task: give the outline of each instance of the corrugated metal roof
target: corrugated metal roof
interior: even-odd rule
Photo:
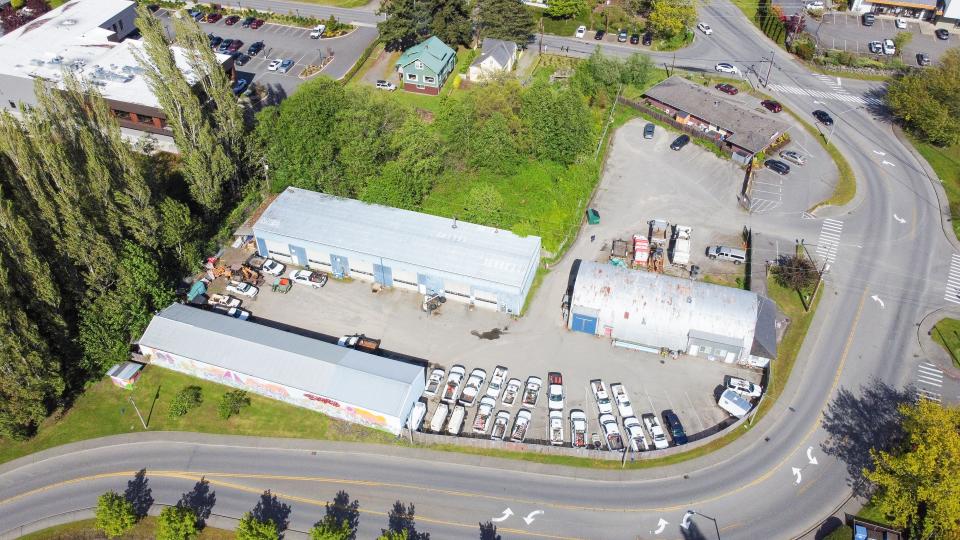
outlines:
[[[455,51],[436,36],[432,36],[425,41],[411,47],[404,52],[396,63],[396,67],[403,67],[416,60],[420,60],[436,74],[442,73],[445,67],[455,55]]]
[[[613,338],[666,347],[676,350],[684,350],[691,330],[742,340],[746,338],[752,339],[757,318],[758,296],[753,292],[684,279],[651,272],[632,270],[599,263],[585,261],[580,264],[571,303],[571,311],[577,313],[579,307],[598,310],[600,322],[613,321]],[[751,342],[746,342],[742,347],[748,348]]]
[[[422,367],[323,342],[258,324],[174,303],[155,316],[140,339],[140,344],[184,357],[291,387],[388,415],[400,416],[410,401],[419,397],[410,395],[414,381],[425,378]]]
[[[372,257],[388,259],[456,275],[460,275],[522,289],[529,271],[539,263],[540,238],[536,236],[521,237],[508,231],[459,221],[441,217],[362,202],[297,188],[289,187],[276,199],[253,226],[254,234],[267,233],[366,254]]]

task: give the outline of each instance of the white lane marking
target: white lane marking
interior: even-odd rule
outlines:
[[[946,284],[945,291],[944,300],[954,303],[960,304],[960,254],[953,254],[951,257],[951,262]]]
[[[839,246],[843,225],[842,221],[830,219],[825,219],[822,224],[816,252],[829,263],[833,263]]]
[[[902,224],[906,223],[906,221],[905,219],[900,217],[895,213],[893,216],[895,220]]]
[[[881,151],[875,150],[873,150],[873,154],[874,153],[881,156],[885,156],[886,154],[886,153]]]
[[[884,160],[882,162],[883,166],[884,165],[896,167],[896,166],[894,163]]]

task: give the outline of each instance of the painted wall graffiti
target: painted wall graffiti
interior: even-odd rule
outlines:
[[[271,382],[255,377],[141,345],[141,353],[150,359],[150,363],[220,384],[242,389],[274,399],[319,412],[335,418],[348,421],[398,434],[401,428],[400,418],[388,417],[369,410],[347,404],[322,396],[302,391],[295,388]]]

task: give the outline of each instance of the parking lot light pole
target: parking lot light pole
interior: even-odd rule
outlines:
[[[690,510],[688,509],[684,515],[681,524],[681,528],[688,529],[690,524],[690,520],[693,515],[698,515],[705,518],[710,520],[714,523],[717,536],[717,539],[720,540],[720,532],[717,520],[714,518],[703,514],[694,510]]]
[[[825,142],[829,145],[835,128],[837,124],[836,120],[832,125],[828,135]],[[857,106],[848,109],[842,112],[836,114],[838,120],[843,115],[854,110],[862,108],[861,106]]]

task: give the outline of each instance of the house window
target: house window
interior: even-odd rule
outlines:
[[[138,119],[137,117],[138,122],[143,124],[152,125],[153,123],[153,117],[152,117],[145,115],[138,115]]]
[[[425,88],[423,84],[419,84],[415,86],[417,87],[415,88],[419,89],[423,89]]]
[[[415,68],[418,70],[422,70],[424,66],[423,65],[422,61],[418,60],[415,63]]]
[[[435,83],[435,78],[431,76],[425,76],[424,79],[425,82],[431,84]]]
[[[119,119],[126,120],[130,120],[131,118],[129,113],[125,111],[119,110],[115,110],[114,112]]]
[[[407,74],[407,79],[411,81],[416,81],[417,79],[417,75],[414,73],[411,73]]]

